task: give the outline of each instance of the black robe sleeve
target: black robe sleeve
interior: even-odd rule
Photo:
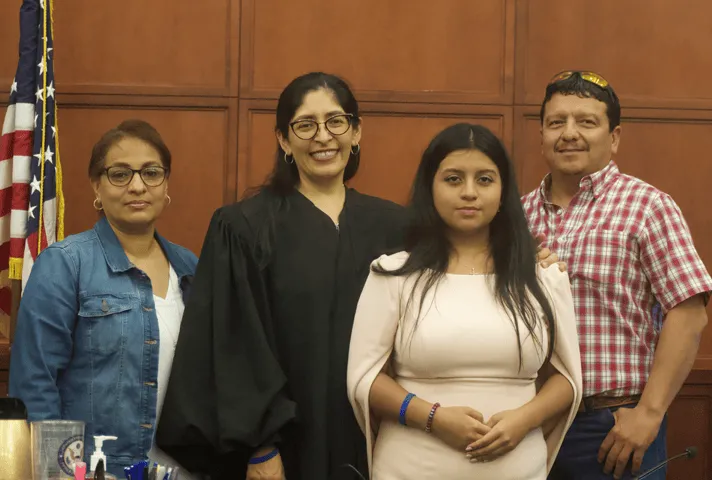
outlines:
[[[286,379],[275,355],[267,291],[264,278],[249,248],[249,229],[238,205],[220,208],[212,218],[186,306],[161,416],[156,433],[156,445],[190,471],[212,474],[213,479],[221,477],[216,471],[227,467],[234,474],[245,469],[247,460],[257,447],[278,440],[279,430],[295,417],[295,405],[284,393]]]

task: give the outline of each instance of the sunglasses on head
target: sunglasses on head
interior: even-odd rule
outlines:
[[[577,71],[563,71],[557,74],[549,81],[549,85],[569,78],[576,74],[577,74],[584,80],[594,84],[602,88],[606,88],[610,83],[600,75],[594,72],[590,71]]]

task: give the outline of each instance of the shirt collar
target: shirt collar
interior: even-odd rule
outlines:
[[[595,199],[599,196],[616,180],[620,173],[616,163],[612,159],[604,168],[582,178],[579,184],[579,188],[590,187]],[[539,199],[544,203],[550,203],[551,173],[548,173],[542,181],[539,187]]]
[[[114,231],[105,216],[101,216],[103,217],[95,224],[94,229],[101,245],[108,265],[113,272],[125,272],[135,267],[129,260]],[[155,237],[166,256],[179,278],[192,274],[192,270],[181,255],[178,252],[176,247],[156,232]]]

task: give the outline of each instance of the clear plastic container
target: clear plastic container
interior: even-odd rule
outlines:
[[[31,440],[32,474],[33,480],[74,480],[74,462],[82,460],[84,451],[84,422],[67,420],[47,420],[43,421],[36,421],[31,423]]]

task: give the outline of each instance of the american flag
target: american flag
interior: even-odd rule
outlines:
[[[8,279],[22,279],[24,285],[38,253],[48,245],[63,238],[64,205],[61,184],[53,61],[52,11],[54,0],[24,0],[20,10],[19,60],[16,75],[11,87],[9,103],[4,121],[0,146],[0,273],[0,281],[3,285],[0,291],[0,310],[9,314],[11,305]]]

